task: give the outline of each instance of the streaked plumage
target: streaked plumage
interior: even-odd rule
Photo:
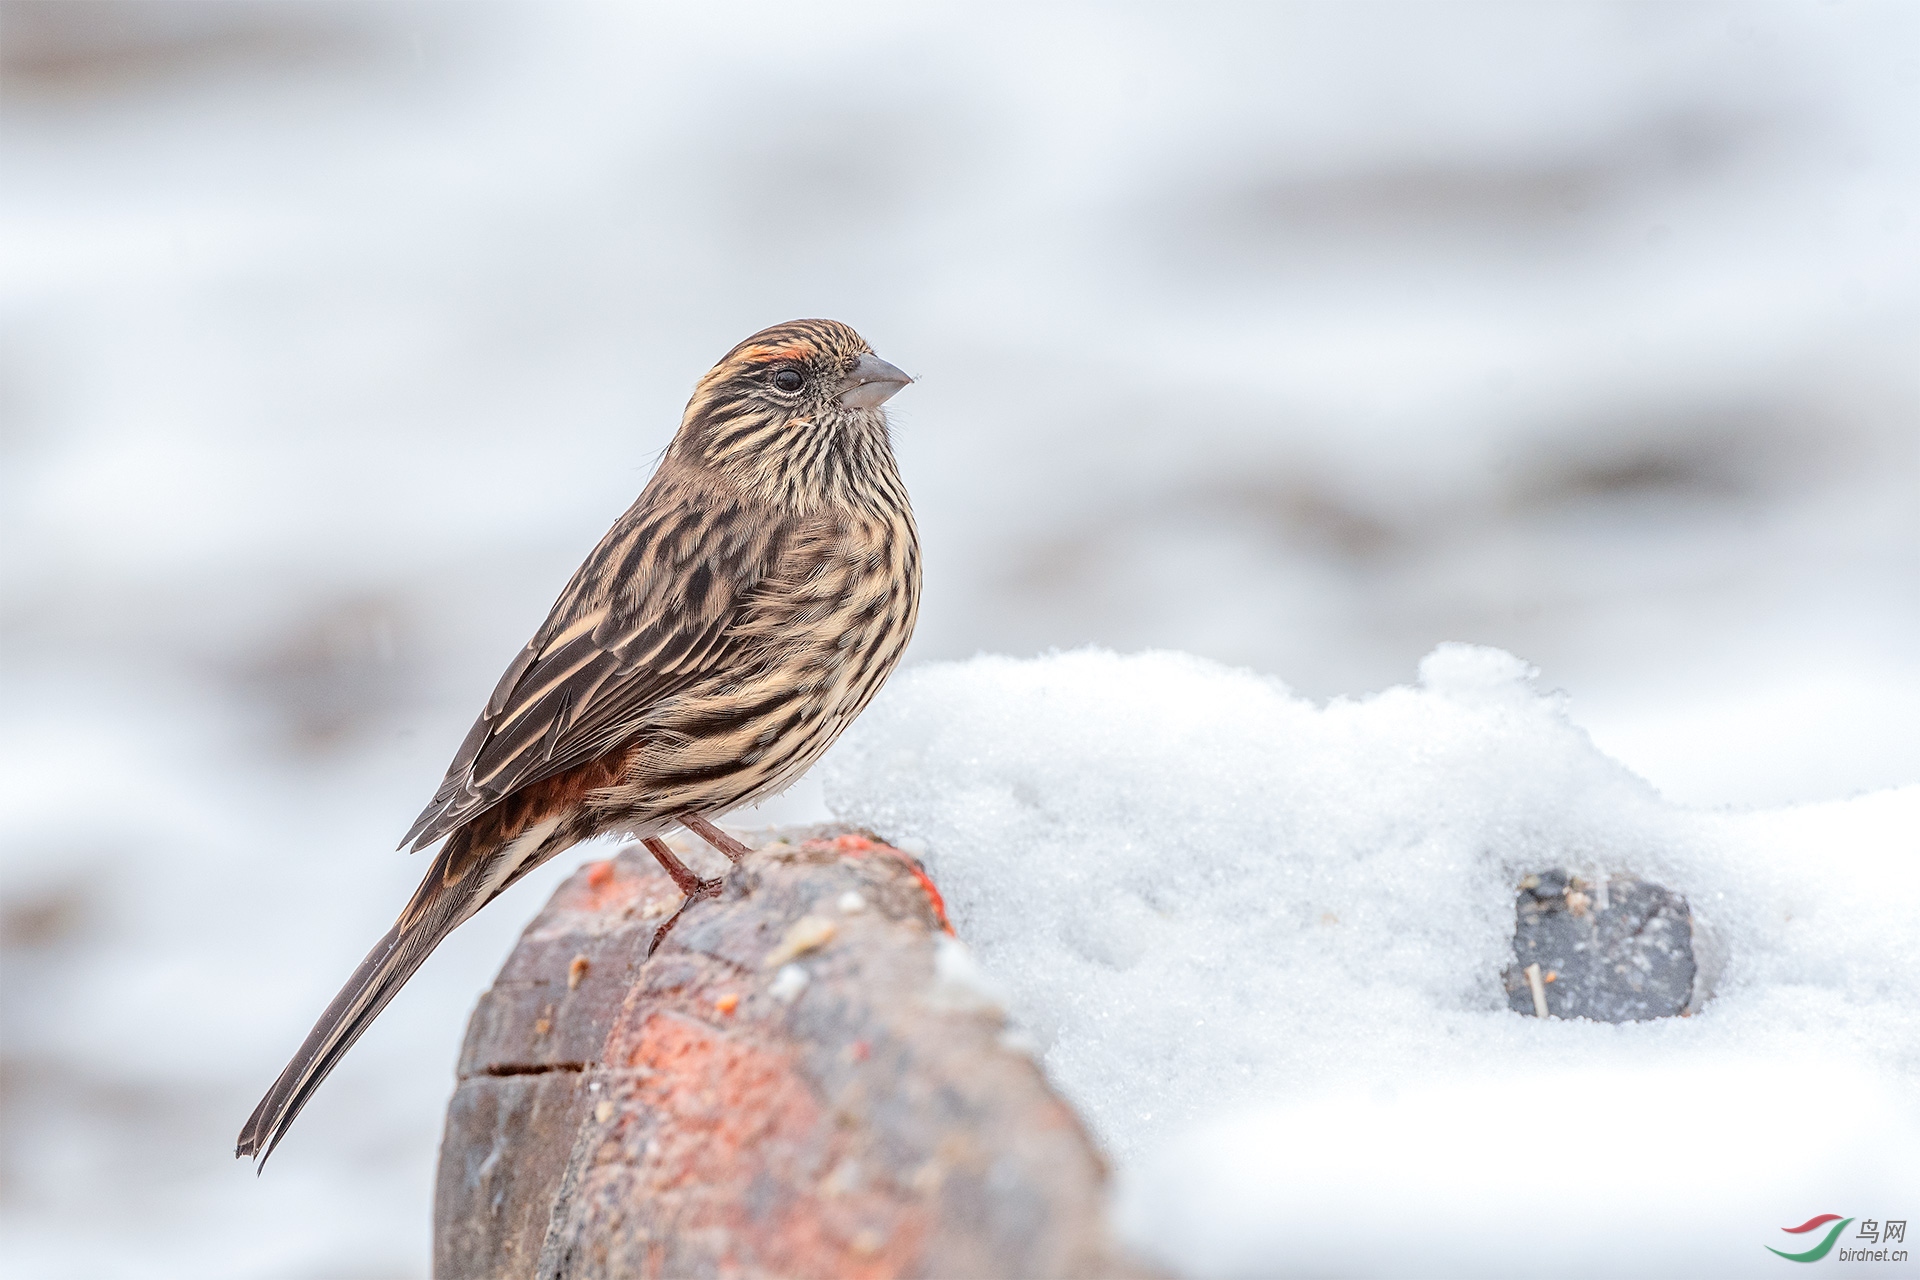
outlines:
[[[813,762],[865,706],[896,663],[915,625],[920,577],[916,531],[890,448],[883,401],[908,380],[844,324],[806,319],[764,330],[734,348],[699,384],[653,478],[573,577],[542,627],[509,667],[461,747],[438,791],[401,843],[418,851],[445,837],[445,844],[400,919],[349,981],[243,1130],[236,1154],[267,1157],[321,1080],[443,937],[518,878],[574,843],[611,830],[641,836],[692,898],[711,895],[718,883],[697,881],[654,836],[679,821],[736,859],[742,850],[705,821],[783,789]]]

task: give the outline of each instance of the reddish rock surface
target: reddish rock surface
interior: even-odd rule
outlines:
[[[436,1210],[435,1275],[445,1280],[491,1277],[1047,1277],[1143,1275],[1112,1247],[1103,1216],[1105,1168],[1074,1113],[1052,1093],[1032,1059],[1005,1042],[1003,1018],[962,950],[948,941],[938,893],[910,857],[859,834],[816,830],[769,841],[732,876],[721,898],[691,907],[651,959],[645,953],[654,931],[679,903],[676,889],[641,848],[586,867],[565,884],[527,931],[470,1022],[441,1154]]]

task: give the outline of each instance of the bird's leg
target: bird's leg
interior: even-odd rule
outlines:
[[[683,863],[664,842],[655,837],[647,837],[641,841],[685,895],[679,908],[656,931],[647,953],[650,957],[688,907],[698,900],[718,897],[724,882],[723,878],[702,879]]]
[[[642,842],[685,895],[691,898],[716,897],[722,884],[722,879],[701,879],[679,859],[665,843],[656,837],[646,837]]]
[[[677,815],[676,819],[681,825],[724,854],[736,865],[752,852],[748,847],[729,836],[695,812],[688,811]]]

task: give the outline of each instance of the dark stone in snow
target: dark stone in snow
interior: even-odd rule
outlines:
[[[1516,899],[1515,963],[1503,974],[1511,1009],[1530,1016],[1537,1013],[1527,966],[1538,963],[1548,1015],[1620,1023],[1691,1013],[1697,975],[1691,914],[1686,899],[1658,884],[1619,876],[1592,883],[1564,871],[1549,871],[1523,880]]]

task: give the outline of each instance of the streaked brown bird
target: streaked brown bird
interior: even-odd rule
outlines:
[[[883,403],[912,379],[876,355],[853,329],[831,320],[800,320],[763,330],[736,346],[698,384],[655,475],[574,575],[541,628],[511,663],[402,847],[445,842],[411,901],[336,997],[239,1135],[236,1156],[269,1157],[315,1089],[443,938],[519,878],[575,843],[609,831],[639,836],[686,895],[680,910],[719,891],[722,881],[697,878],[657,836],[678,823],[737,861],[749,851],[713,826],[712,819],[783,789],[814,762],[867,704],[899,659],[915,624],[920,584],[917,533],[892,452]]]

